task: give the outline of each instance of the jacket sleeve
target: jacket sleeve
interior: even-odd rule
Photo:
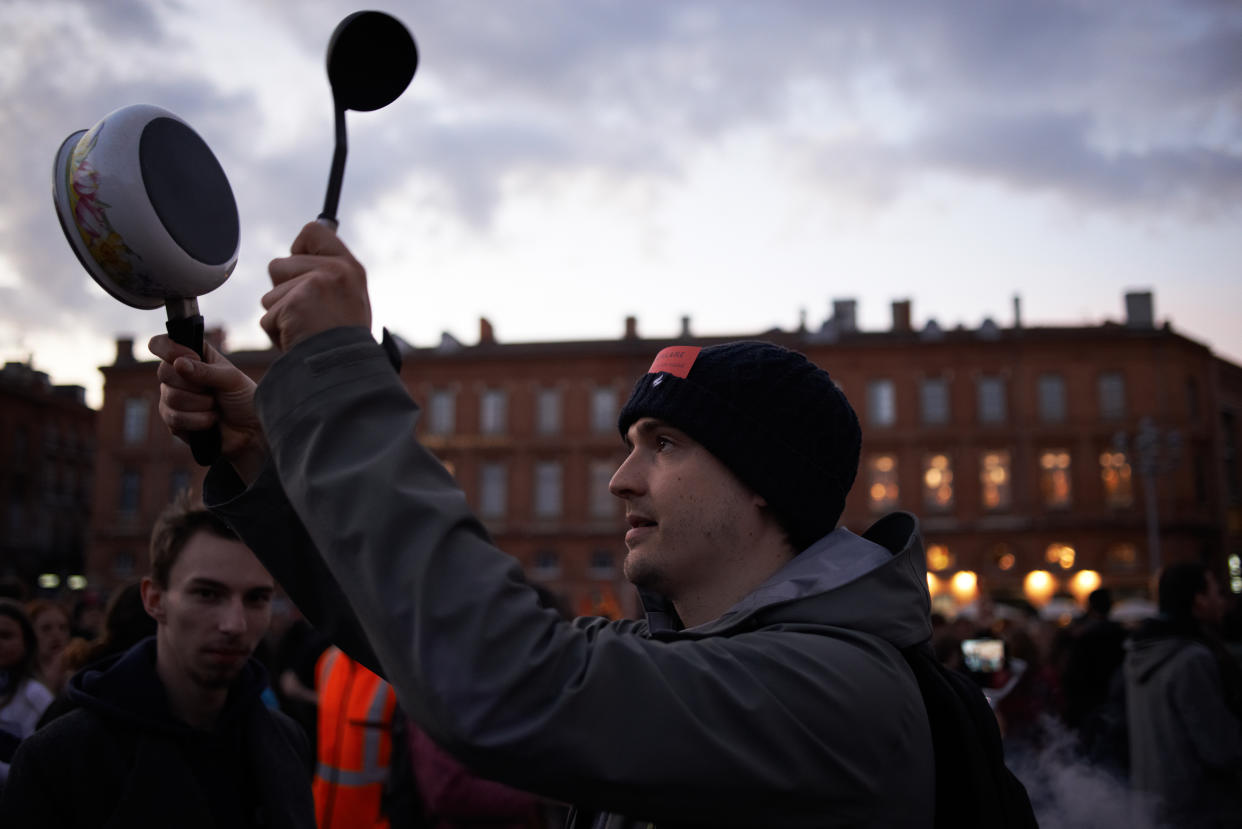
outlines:
[[[25,740],[18,748],[9,771],[7,780],[0,789],[0,827],[56,827],[71,826],[71,816],[63,811],[71,799],[65,797],[65,770],[49,766],[47,754],[38,752],[34,740]]]
[[[832,637],[791,629],[668,642],[637,634],[633,623],[570,625],[539,605],[516,560],[496,550],[443,465],[413,438],[418,409],[374,341],[363,329],[338,329],[304,340],[276,361],[258,388],[257,403],[282,489],[332,578],[339,584],[407,714],[447,750],[482,776],[549,797],[643,817],[756,826],[755,806],[779,791],[787,825],[823,825],[826,802],[841,825],[857,825],[876,808],[874,792],[921,770],[903,767],[911,743],[929,745],[925,713],[912,676],[891,647],[860,633]]]
[[[263,563],[300,611],[315,628],[359,663],[382,676],[382,671],[357,618],[337,583],[317,554],[304,526],[287,499],[271,462],[265,466],[256,480],[247,488],[228,463],[221,461],[212,467],[204,482],[203,499],[206,506],[234,530]]]

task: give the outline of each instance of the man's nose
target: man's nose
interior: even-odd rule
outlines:
[[[641,464],[635,453],[631,452],[621,464],[610,480],[609,490],[615,497],[624,498],[640,493],[645,485],[643,481],[643,476],[640,468]]]
[[[227,601],[221,611],[218,622],[219,629],[226,633],[243,633],[246,628],[246,617],[244,603],[240,596]]]

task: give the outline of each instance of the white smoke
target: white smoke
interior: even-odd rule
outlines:
[[[1090,763],[1078,752],[1073,734],[1056,718],[1045,714],[1040,724],[1046,741],[1040,750],[1006,756],[1006,762],[1027,788],[1041,829],[1174,829],[1157,820],[1150,796],[1132,790],[1126,780],[1117,773]]]

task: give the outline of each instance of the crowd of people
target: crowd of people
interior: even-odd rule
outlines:
[[[1196,563],[1168,567],[1156,587],[1160,613],[1122,623],[1111,618],[1112,592],[1104,587],[1091,594],[1082,613],[1069,623],[1015,610],[1015,606],[985,602],[952,616],[932,614],[934,652],[945,665],[977,681],[994,709],[1010,764],[1025,774],[1037,774],[1039,753],[1072,745],[1071,758],[1136,793],[1129,812],[1117,814],[1118,826],[1230,826],[1242,821],[1242,766],[1235,766],[1229,743],[1242,721],[1242,619],[1237,603],[1230,608],[1212,573]],[[404,716],[391,685],[343,653],[281,596],[254,654],[271,680],[264,704],[289,714],[308,736],[307,771],[319,827],[346,829],[385,820],[389,826],[486,827],[529,829],[562,825],[565,806],[473,775]],[[53,598],[24,599],[24,588],[8,584],[0,601],[0,736],[3,741],[0,790],[19,741],[79,705],[67,691],[69,676],[107,664],[156,634],[157,624],[144,605],[138,580],[115,587],[105,603],[91,593],[66,603]],[[1000,660],[975,659],[971,648],[999,642]],[[556,595],[541,589],[541,601],[565,615]],[[1170,688],[1180,685],[1176,697],[1169,703]]]
[[[1091,592],[1081,613],[1071,620],[1043,619],[1035,611],[987,602],[951,619],[935,615],[934,647],[941,660],[977,680],[993,707],[1003,735],[1007,761],[1026,777],[1038,810],[1064,810],[1048,801],[1066,797],[1037,776],[1071,768],[1110,785],[1095,787],[1120,809],[1105,825],[1137,827],[1242,826],[1242,603],[1229,600],[1213,572],[1198,561],[1167,565],[1153,582],[1153,611],[1119,621],[1113,616],[1113,591],[1105,587]],[[988,665],[970,657],[985,643],[995,643],[1000,658]]]

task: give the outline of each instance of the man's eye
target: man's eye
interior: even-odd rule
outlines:
[[[670,439],[664,436],[658,436],[655,440],[655,447],[657,451],[662,451],[671,446],[672,445]]]

